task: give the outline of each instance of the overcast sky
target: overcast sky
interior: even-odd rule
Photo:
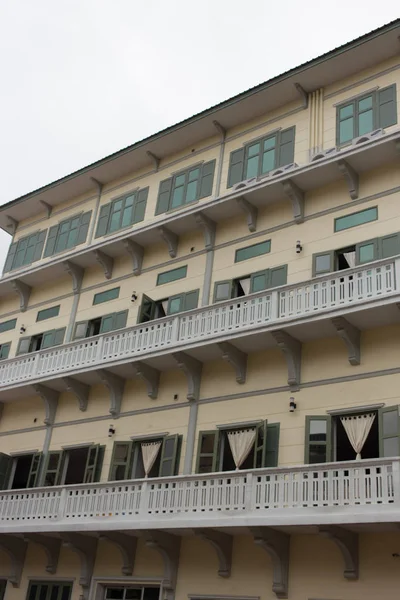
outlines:
[[[398,17],[398,3],[393,0],[371,1],[337,0],[331,4],[317,0],[289,0],[273,3],[269,0],[204,0],[195,2],[190,0],[0,0],[0,152],[2,179],[0,190],[0,204],[7,202],[120,149],[391,21]],[[7,234],[0,232],[0,267],[11,239]]]

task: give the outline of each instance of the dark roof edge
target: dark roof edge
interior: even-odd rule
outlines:
[[[52,182],[14,199],[0,206],[0,212],[15,203],[18,203],[53,187],[56,187],[67,181],[85,173],[133,150],[147,144],[206,116],[210,115],[243,99],[257,93],[290,77],[297,73],[303,72],[335,56],[345,52],[396,28],[400,25],[400,17],[374,30],[321,55],[268,80],[198,113],[188,118],[147,137],[133,144],[115,152],[84,167]]]

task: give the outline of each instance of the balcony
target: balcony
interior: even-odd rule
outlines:
[[[109,371],[122,380],[132,378],[132,363],[146,364],[152,371],[173,369],[187,356],[201,362],[221,358],[221,346],[228,354],[232,344],[243,353],[279,345],[281,335],[293,337],[301,343],[308,340],[335,335],[334,318],[345,314],[338,328],[343,327],[343,322],[360,329],[388,324],[397,321],[400,284],[400,259],[386,259],[368,265],[313,279],[297,285],[289,285],[212,305],[110,333],[51,348],[0,362],[0,400],[10,401],[24,394],[32,394],[29,385],[48,381],[51,388],[60,391],[64,390],[66,376],[72,376],[84,383],[91,385],[97,381],[99,372]]]
[[[0,533],[50,532],[122,530],[177,529],[195,527],[308,526],[345,523],[398,522],[400,513],[400,458],[369,460],[278,468],[159,478],[153,479],[4,491],[0,493]]]

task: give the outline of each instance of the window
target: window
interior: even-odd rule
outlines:
[[[254,442],[248,454],[244,459],[239,469],[247,469],[269,467],[276,467],[278,463],[279,435],[280,429],[279,423],[272,424],[268,424],[266,420],[256,425],[250,426],[235,427],[235,425],[222,429],[207,431],[201,431],[199,434],[196,469],[196,473],[205,473],[235,470],[236,468],[227,433],[231,431],[243,429],[255,429]]]
[[[101,292],[95,294],[93,300],[93,305],[97,305],[98,304],[116,299],[119,297],[120,288],[119,287]]]
[[[60,305],[52,307],[45,309],[38,311],[36,321],[40,321],[55,317],[59,315],[60,307]]]
[[[287,284],[287,265],[283,265],[278,267],[274,267],[232,280],[227,280],[215,282],[214,287],[214,302],[217,302],[234,298],[240,297],[267,289],[281,286]]]
[[[48,257],[53,255],[75,247],[85,242],[87,237],[88,230],[92,212],[91,211],[75,216],[63,221],[57,225],[50,227],[45,249],[44,253],[44,257]]]
[[[30,454],[24,454],[11,458],[12,463],[11,468],[12,477],[8,487],[11,489],[21,489],[32,488],[38,485],[38,479],[39,471],[42,459],[42,453],[32,453]]]
[[[20,338],[16,354],[19,355],[33,352],[62,344],[64,340],[65,328],[59,328],[61,329],[56,329],[45,332],[28,337]]]
[[[44,486],[65,485],[71,485],[75,484],[96,482],[100,480],[101,471],[103,462],[105,446],[95,444],[58,451],[50,451],[47,455],[44,465]]]
[[[271,249],[271,240],[266,241],[262,242],[246,247],[236,250],[235,255],[235,262],[240,262],[246,260],[265,254],[269,253]]]
[[[17,319],[13,319],[0,323],[0,333],[15,329],[17,321]]]
[[[157,279],[157,286],[172,282],[187,277],[187,266],[183,266],[175,269],[170,270],[163,273],[158,274]]]
[[[180,452],[182,440],[182,436],[178,435],[173,435],[157,438],[143,439],[135,441],[123,442],[115,442],[110,466],[109,481],[113,481],[148,477],[160,477],[177,475],[179,470]]]
[[[378,211],[377,207],[373,207],[361,211],[340,217],[336,218],[334,222],[334,231],[337,232],[341,231],[357,226],[367,223],[371,222],[378,219]]]
[[[252,142],[241,148],[232,152],[230,156],[230,162],[228,176],[228,188],[242,181],[265,174],[274,169],[293,163],[294,159],[295,126],[288,129],[279,131],[273,134]]]
[[[397,124],[396,87],[397,86],[393,85],[359,97],[337,107],[337,145],[345,144],[358,137],[369,133],[378,128],[384,128]]]
[[[11,345],[11,342],[7,342],[9,343],[4,343],[0,344],[0,360],[3,360],[8,358]]]
[[[5,263],[4,270],[3,268],[4,273],[8,272],[26,265],[29,265],[41,259],[43,250],[44,243],[46,238],[47,230],[38,231],[11,244]]]
[[[128,312],[127,310],[109,314],[90,320],[83,321],[75,323],[75,327],[73,339],[82,339],[113,331],[126,327]]]
[[[199,289],[168,297],[161,300],[155,301],[144,294],[138,316],[138,323],[142,323],[165,317],[165,316],[182,312],[197,308],[199,295]]]
[[[140,222],[144,220],[149,188],[148,187],[126,194],[102,206],[100,210],[99,218],[95,238],[120,230]]]
[[[160,183],[156,210],[155,215],[161,214],[173,209],[211,195],[212,193],[214,174],[216,161],[215,160],[192,167],[165,180]]]
[[[68,582],[41,582],[31,581],[29,585],[27,596],[27,600],[70,600],[72,591],[73,584]]]
[[[159,600],[160,592],[160,588],[158,587],[128,586],[115,585],[111,586],[106,586],[104,600]]]

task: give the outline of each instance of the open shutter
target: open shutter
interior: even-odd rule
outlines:
[[[254,460],[254,468],[261,468],[266,466],[267,439],[267,422],[266,420],[258,425],[257,424],[256,433],[255,443]]]
[[[400,455],[400,407],[396,405],[389,407],[384,407],[379,410],[379,427],[380,449],[380,457],[396,457]]]
[[[6,454],[0,452],[0,489],[3,490],[8,488],[8,486],[13,459],[12,457]]]
[[[134,208],[132,223],[136,223],[140,222],[144,220],[149,189],[149,187],[141,189],[138,193]]]
[[[17,242],[11,244],[8,252],[3,271],[5,273],[11,270],[13,265],[13,263],[17,248],[18,244]]]
[[[64,460],[64,455],[63,451],[52,451],[47,454],[44,471],[44,486],[52,486],[59,485],[61,481],[62,473],[62,468]]]
[[[75,245],[78,245],[83,243],[86,242],[89,226],[92,213],[92,210],[81,215],[81,217],[78,232],[76,243]]]
[[[168,436],[163,440],[160,464],[159,477],[171,476],[178,474],[179,464],[179,459],[181,440],[181,436],[177,434],[176,435]]]
[[[306,416],[305,439],[305,464],[312,464],[328,462],[331,460],[331,418],[328,414],[321,416]]]
[[[73,339],[83,339],[87,337],[87,334],[89,321],[84,321],[80,322],[76,322],[74,332],[73,336]]]
[[[200,183],[199,190],[199,199],[204,198],[209,196],[212,194],[214,175],[215,170],[216,160],[214,160],[203,164]]]
[[[397,124],[397,114],[396,91],[396,85],[392,85],[378,91],[377,97],[378,109],[378,127],[385,128]]]
[[[371,262],[378,259],[378,238],[366,241],[356,244],[356,264],[358,265]]]
[[[41,259],[44,245],[46,238],[47,232],[47,228],[46,230],[38,232],[38,234],[34,250],[32,261],[33,262],[37,261]]]
[[[268,287],[272,288],[284,285],[286,285],[287,281],[287,265],[281,265],[283,266],[276,267],[269,269],[269,280]]]
[[[101,318],[100,330],[99,331],[100,334],[107,333],[114,330],[115,326],[115,313],[111,313],[113,314],[106,315]]]
[[[110,481],[125,480],[130,478],[132,460],[133,442],[115,442],[114,444],[110,467],[109,476],[108,480]]]
[[[156,304],[153,300],[144,294],[143,295],[142,300],[138,315],[138,323],[144,323],[153,320],[155,312]]]
[[[379,258],[386,258],[400,254],[400,233],[389,234],[378,239],[378,246]]]
[[[280,167],[290,164],[294,162],[294,154],[295,132],[295,127],[292,127],[281,132],[280,138],[279,151],[277,166]]]
[[[100,237],[106,234],[108,229],[108,225],[111,208],[111,203],[107,203],[101,207],[95,237],[96,238]]]
[[[46,257],[51,256],[54,254],[59,225],[56,225],[51,227],[50,227],[46,245],[43,257]]]
[[[279,446],[280,428],[280,423],[267,424],[266,445],[265,467],[277,467],[278,465]]]
[[[11,345],[11,343],[4,343],[0,345],[0,360],[3,360],[8,358]]]
[[[98,444],[89,447],[88,452],[84,475],[83,483],[92,483],[100,480],[101,470],[104,454],[104,449],[105,447]]]
[[[172,182],[173,178],[169,178],[160,182],[158,197],[157,202],[155,214],[158,215],[167,212],[169,208],[170,198],[172,187]]]
[[[197,308],[198,304],[199,295],[199,291],[198,289],[186,293],[184,296],[183,305],[182,310],[185,311],[191,310]]]
[[[42,460],[42,453],[33,453],[27,484],[27,488],[32,488],[36,486],[38,482],[38,477]]]
[[[219,430],[213,430],[209,431],[200,431],[199,434],[196,465],[196,473],[207,473],[216,472],[217,468],[219,441]]]
[[[230,157],[229,169],[228,174],[228,182],[227,187],[229,188],[243,180],[244,163],[245,153],[245,148],[242,148],[235,151],[231,152]]]
[[[16,354],[17,355],[29,353],[30,349],[31,339],[31,337],[23,337],[25,338],[20,338],[17,349]]]
[[[269,269],[265,269],[267,270],[257,272],[250,275],[250,293],[255,293],[266,289],[271,286],[269,285],[270,279],[270,274]]]
[[[115,330],[120,329],[126,327],[128,312],[128,310],[126,310],[115,313],[114,324],[114,328]]]
[[[214,297],[213,301],[216,302],[227,300],[232,298],[233,292],[233,280],[224,280],[226,281],[215,282],[214,287]]]

